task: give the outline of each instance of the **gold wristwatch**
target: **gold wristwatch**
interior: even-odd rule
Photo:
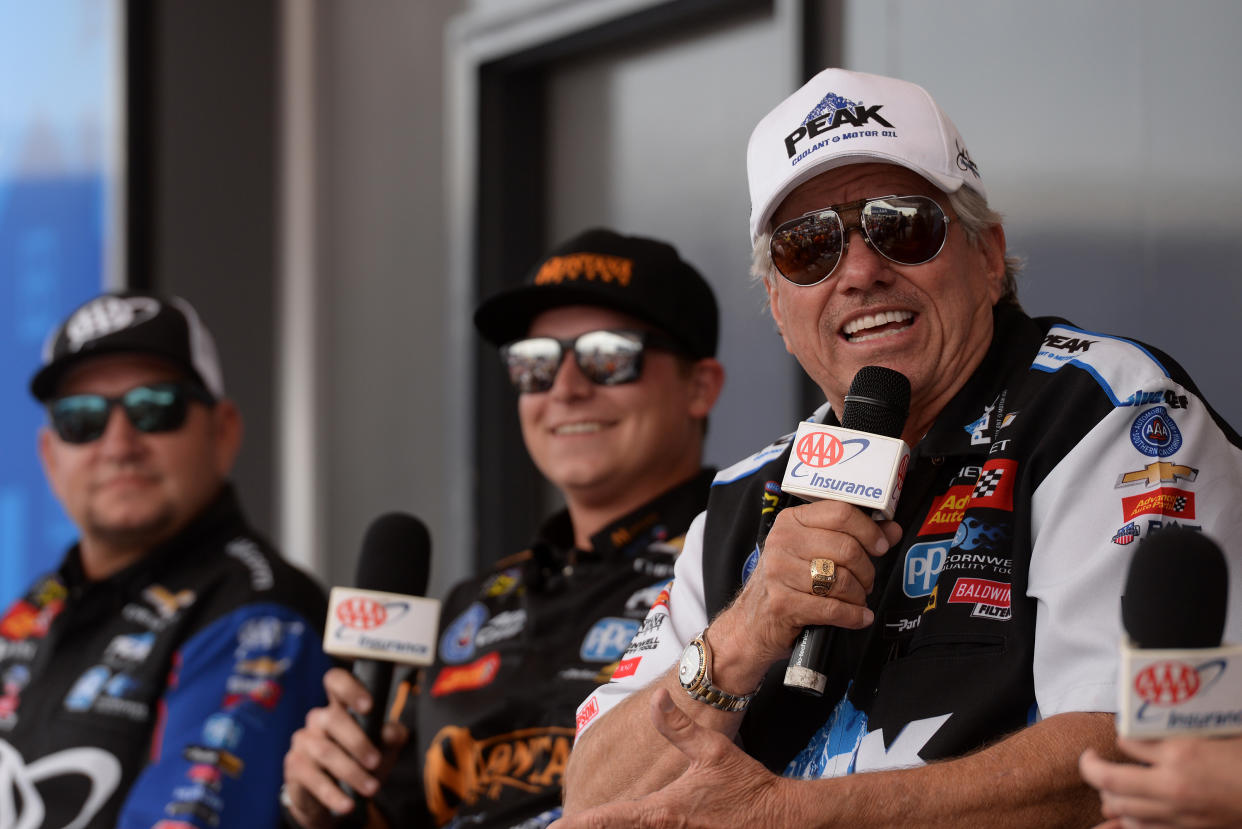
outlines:
[[[705,629],[690,641],[684,650],[680,662],[678,671],[680,683],[690,697],[717,709],[728,712],[742,712],[748,707],[758,690],[746,695],[736,695],[730,694],[712,685],[711,670],[712,656]]]

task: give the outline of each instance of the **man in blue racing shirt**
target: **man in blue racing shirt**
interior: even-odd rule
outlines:
[[[101,295],[74,311],[50,337],[30,391],[48,410],[49,422],[38,434],[38,449],[50,486],[81,534],[57,567],[39,578],[0,620],[0,826],[171,829],[275,825],[279,811],[280,758],[306,711],[324,701],[318,679],[330,665],[318,639],[327,605],[321,587],[282,559],[247,523],[228,478],[242,438],[242,417],[225,394],[214,342],[192,307],[183,300],[130,292]]]

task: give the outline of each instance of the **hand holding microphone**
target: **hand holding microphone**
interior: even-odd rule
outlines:
[[[408,735],[400,723],[385,722],[395,662],[423,666],[433,661],[440,602],[419,597],[427,588],[431,545],[426,528],[415,517],[393,512],[376,519],[366,531],[358,563],[355,588],[333,587],[325,630],[325,650],[335,655],[356,657],[352,673],[335,667],[323,677],[329,705],[309,712],[305,727],[295,733],[284,763],[285,783],[282,798],[291,818],[306,829],[364,824],[367,810],[364,798],[375,795]],[[338,821],[340,815],[349,815],[346,825]]]
[[[878,366],[866,366],[855,375],[845,399],[840,428],[803,423],[795,436],[795,444],[781,490],[809,498],[840,501],[872,510],[872,514],[887,519],[894,514],[908,462],[909,448],[899,439],[908,416],[910,389],[908,379],[898,372]],[[794,645],[785,676],[784,685],[814,696],[822,695],[827,683],[826,663],[831,629],[821,624],[805,627]],[[811,564],[812,591],[818,596],[831,596],[838,576],[836,559],[815,557]]]
[[[1139,546],[1130,564],[1120,609],[1126,635],[1121,646],[1118,731],[1124,737],[1151,737],[1242,733],[1242,645],[1221,645],[1228,604],[1228,567],[1219,546],[1201,532],[1182,529],[1167,529],[1148,536]]]
[[[1225,827],[1242,825],[1242,736],[1242,666],[1242,647],[1220,643],[1227,613],[1228,567],[1220,548],[1201,532],[1170,528],[1143,540],[1131,563],[1120,607],[1125,634],[1121,647],[1118,747],[1142,764],[1112,763],[1088,749],[1078,763],[1085,781],[1100,791],[1103,816],[1113,820],[1134,819],[1153,826]]]
[[[854,378],[842,413],[858,430],[804,423],[799,427],[782,491],[814,498],[815,502],[787,506],[759,530],[757,566],[736,598],[711,622],[712,684],[729,694],[745,695],[754,690],[773,665],[790,657],[790,645],[809,624],[858,629],[872,624],[873,615],[866,602],[876,573],[871,559],[884,554],[901,539],[901,529],[892,521],[878,520],[892,515],[909,451],[899,439],[879,436],[881,428],[900,434],[908,406],[909,384],[902,374],[880,367],[866,367]],[[812,593],[811,560],[820,558],[832,561],[833,575],[827,598]],[[819,494],[811,489],[828,489],[835,497]],[[807,666],[808,670],[824,673],[818,664]],[[900,418],[893,418],[890,408],[899,409]],[[855,506],[859,502],[869,505],[868,512]]]

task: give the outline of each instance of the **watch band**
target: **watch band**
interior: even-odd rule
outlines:
[[[712,684],[711,677],[712,652],[706,636],[707,631],[705,628],[687,647],[694,647],[695,642],[701,642],[703,646],[704,660],[702,679],[692,685],[683,685],[688,695],[694,699],[724,712],[741,712],[747,708],[757,693],[759,689],[745,695],[736,695],[726,692]]]
[[[690,689],[686,689],[691,698],[704,703],[719,710],[727,712],[738,712],[743,711],[747,708],[754,697],[754,693],[742,696],[732,695],[706,682],[706,687],[700,692],[696,692]]]

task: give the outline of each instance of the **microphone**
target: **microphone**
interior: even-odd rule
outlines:
[[[1181,527],[1159,530],[1143,539],[1132,558],[1120,604],[1124,634],[1121,646],[1118,729],[1120,736],[1146,738],[1180,735],[1201,736],[1242,733],[1242,645],[1221,645],[1228,607],[1228,566],[1219,546],[1202,532]]]
[[[373,703],[367,715],[354,714],[370,741],[379,747],[381,730],[385,720],[394,664],[430,665],[434,658],[440,601],[421,597],[426,591],[430,566],[430,536],[422,521],[405,513],[392,512],[377,517],[365,532],[357,567],[355,588],[334,587],[330,593],[328,618],[324,635],[324,651],[336,656],[354,657],[353,673],[370,693]]]
[[[803,422],[798,429],[781,489],[806,498],[839,500],[872,510],[874,518],[890,519],[895,512],[909,459],[909,448],[900,438],[909,414],[910,385],[908,379],[899,372],[879,366],[867,366],[857,371],[845,399],[840,428]],[[794,644],[783,685],[813,696],[822,696],[827,683],[826,671],[820,669],[826,662],[830,628],[822,625],[806,626]]]

